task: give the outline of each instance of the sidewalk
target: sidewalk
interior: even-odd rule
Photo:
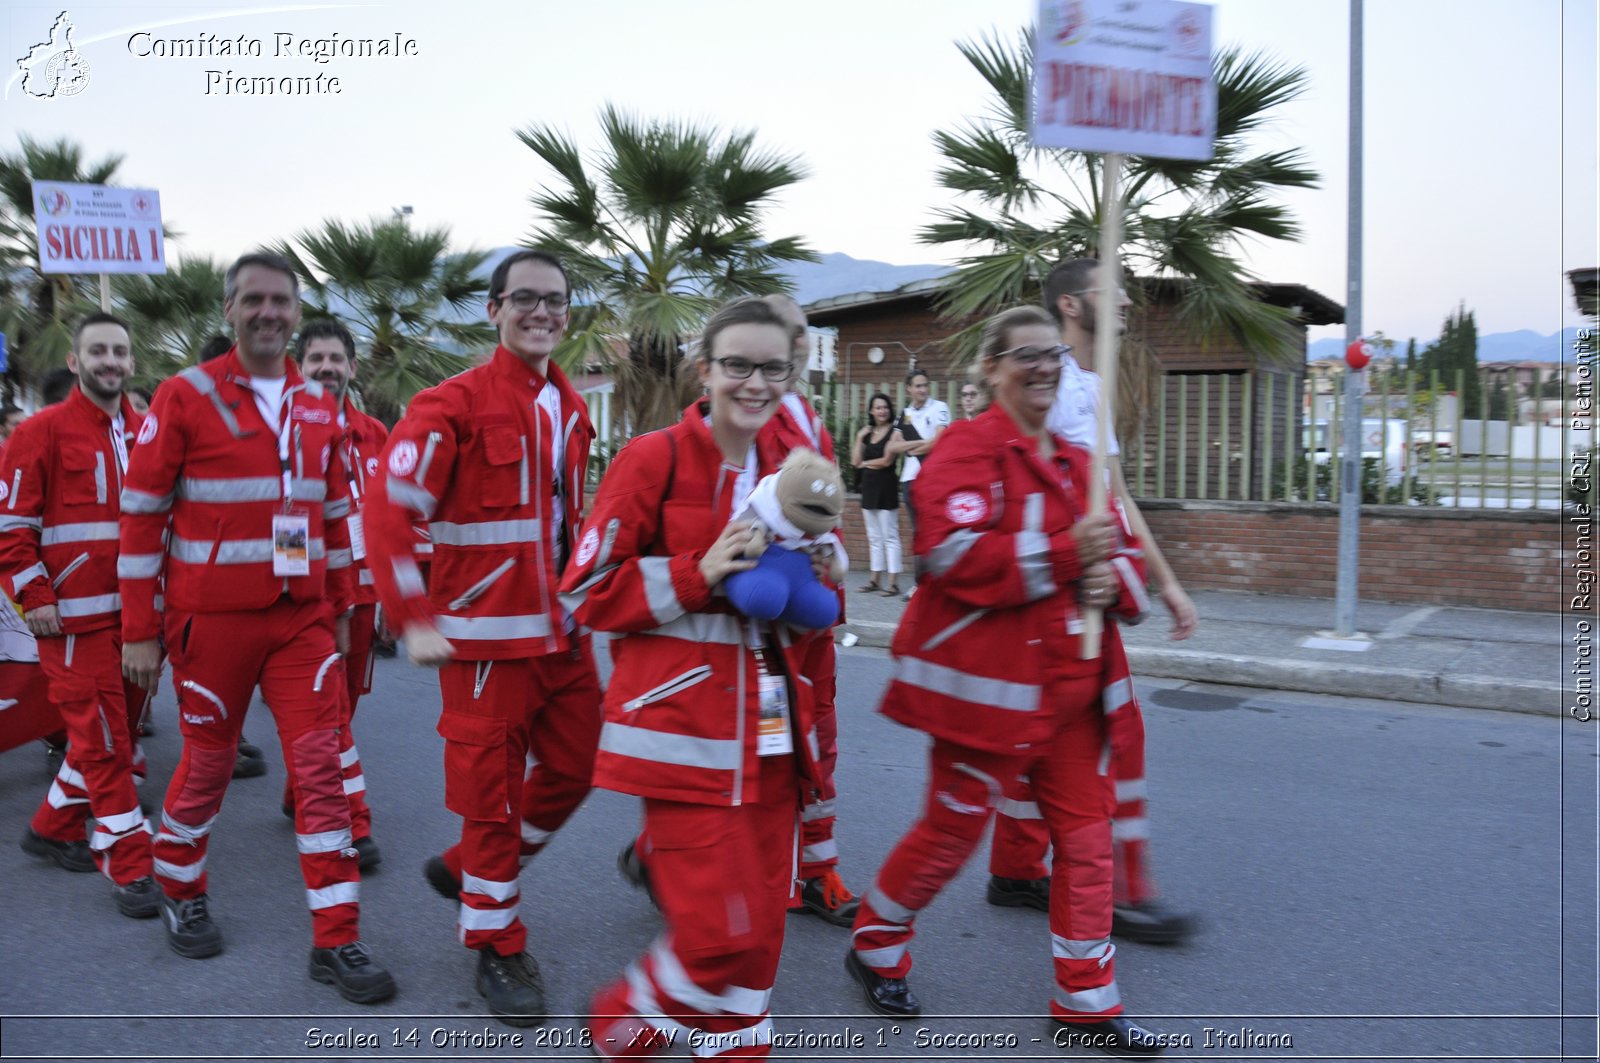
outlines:
[[[1361,602],[1357,614],[1357,630],[1367,636],[1371,648],[1355,653],[1331,639],[1303,646],[1334,627],[1334,601],[1328,599],[1199,590],[1192,595],[1202,618],[1196,635],[1180,643],[1170,640],[1171,617],[1158,602],[1144,624],[1123,630],[1134,675],[1459,707],[1558,715],[1566,713],[1560,681],[1568,664],[1559,614]],[[887,647],[906,605],[902,600],[857,591],[866,578],[852,571],[841,639],[853,633],[861,645]]]

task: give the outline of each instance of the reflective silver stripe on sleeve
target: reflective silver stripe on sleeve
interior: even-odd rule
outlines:
[[[60,599],[57,604],[61,618],[70,618],[96,615],[121,609],[121,594],[114,593],[105,595],[76,598]]]
[[[742,744],[732,740],[709,739],[657,731],[607,722],[603,727],[599,745],[601,750],[617,755],[660,763],[732,771],[742,765]]]
[[[391,566],[397,588],[403,597],[415,597],[425,593],[426,589],[420,568],[414,560],[408,557],[395,557]]]
[[[204,478],[186,477],[179,480],[177,487],[178,496],[192,501],[204,503],[241,503],[282,500],[282,480],[276,477]],[[321,502],[326,499],[327,486],[324,481],[301,477],[292,479],[291,488],[292,497],[298,501]]]
[[[324,888],[307,890],[307,903],[310,910],[319,910],[343,904],[359,903],[359,881],[355,882],[341,882]]]
[[[216,544],[173,536],[169,548],[169,554],[175,560],[187,563],[204,564],[211,560],[212,547],[216,547],[215,564],[239,564],[268,562],[272,561],[273,541],[268,539],[229,540]],[[308,545],[309,560],[322,560],[326,557],[325,541],[320,538],[312,538]]]
[[[442,434],[434,430],[428,434],[414,477],[414,484],[419,485],[425,484],[437,446],[442,438]]]
[[[1036,711],[1039,705],[1040,687],[979,676],[915,658],[906,657],[897,659],[894,678],[911,686],[973,703],[1013,711]]]
[[[1058,959],[1083,960],[1093,959],[1099,961],[1102,967],[1113,958],[1115,950],[1108,937],[1092,939],[1068,939],[1052,933],[1052,956]]]
[[[131,488],[124,488],[120,498],[120,510],[126,514],[149,514],[170,511],[174,496],[170,494],[163,496],[159,496]]]
[[[1119,990],[1116,982],[1105,986],[1072,993],[1058,987],[1055,999],[1056,1003],[1066,1010],[1091,1014],[1105,1012],[1121,1003]]]
[[[8,532],[23,528],[41,529],[42,525],[42,519],[38,517],[33,517],[10,515],[2,515],[0,519],[0,533]]]
[[[1134,689],[1131,680],[1125,678],[1116,681],[1105,688],[1102,697],[1103,710],[1107,713],[1115,712],[1133,699]]]
[[[944,576],[977,541],[982,533],[967,529],[963,529],[952,533],[933,549],[926,558],[918,558],[918,572],[936,577]]]
[[[13,595],[20,594],[23,588],[34,579],[41,578],[48,578],[48,572],[42,562],[32,565],[13,576]]]
[[[351,506],[349,498],[339,498],[324,502],[323,507],[323,515],[325,520],[330,520],[348,517],[351,511]]]
[[[420,514],[425,518],[431,518],[438,503],[437,499],[425,489],[407,480],[394,476],[389,476],[386,480],[386,490],[391,500]]]
[[[297,852],[304,854],[339,852],[353,845],[351,829],[347,829],[296,835]]]
[[[179,373],[178,377],[183,379],[209,400],[233,438],[243,438],[244,434],[232,412],[217,392],[215,383],[202,366],[192,366]]]
[[[1138,623],[1150,612],[1151,604],[1146,587],[1138,578],[1137,571],[1130,560],[1124,556],[1115,556],[1110,559],[1123,584],[1123,589],[1127,591],[1132,598],[1136,614],[1128,623]]]
[[[334,549],[327,552],[326,556],[327,566],[330,570],[350,567],[354,562],[352,549]]]
[[[905,907],[889,897],[875,884],[867,890],[865,899],[872,912],[901,924],[909,924],[917,914],[918,910]]]
[[[120,554],[117,563],[117,574],[119,579],[145,579],[154,578],[160,575],[165,556],[162,552],[151,554]]]
[[[447,638],[469,641],[544,638],[551,634],[550,617],[542,614],[499,616],[460,617],[442,614],[436,618],[436,628]]]
[[[1009,798],[1003,798],[997,806],[997,812],[1012,819],[1023,820],[1042,820],[1042,814],[1036,801],[1020,801]]]
[[[41,545],[52,545],[76,542],[99,541],[117,541],[119,536],[119,524],[114,521],[54,525],[43,528],[40,539]]]
[[[745,640],[746,622],[743,618],[728,614],[706,613],[687,613],[672,622],[637,633],[643,635],[669,637],[702,644],[743,645]]]
[[[685,614],[685,609],[678,601],[673,585],[669,557],[652,556],[640,558],[638,563],[648,606],[658,625],[665,625]]]
[[[541,521],[537,519],[514,519],[506,520],[460,523],[437,521],[429,524],[433,543],[457,546],[474,546],[531,543],[539,541],[541,536]]]

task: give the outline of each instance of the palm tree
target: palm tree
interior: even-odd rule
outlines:
[[[208,257],[184,257],[169,273],[119,276],[113,287],[118,301],[129,322],[138,370],[137,383],[151,385],[193,363],[209,337],[229,330],[222,313],[225,269]]]
[[[1216,55],[1217,122],[1214,157],[1205,162],[1126,156],[1117,184],[1124,197],[1124,244],[1119,248],[1125,275],[1171,284],[1178,294],[1177,318],[1202,342],[1229,333],[1265,359],[1290,360],[1302,357],[1289,312],[1260,301],[1238,256],[1248,238],[1298,240],[1301,231],[1288,210],[1271,198],[1279,189],[1316,187],[1319,177],[1299,150],[1254,153],[1247,141],[1271,120],[1274,110],[1305,92],[1306,71],[1230,47]],[[993,91],[987,113],[957,130],[936,132],[935,144],[947,162],[937,175],[940,183],[974,205],[945,207],[919,235],[921,242],[975,247],[945,281],[941,308],[953,319],[983,316],[1021,302],[1040,302],[1042,279],[1057,261],[1098,253],[1104,155],[1032,146],[1027,133],[1033,56],[1031,35],[1024,32],[1013,46],[991,37],[957,46]],[[1130,336],[1123,386],[1148,387],[1148,353]],[[970,355],[975,348],[975,328],[958,336],[958,346]],[[1123,402],[1118,409],[1134,412],[1144,404]],[[1130,295],[1139,300],[1139,285],[1130,285]]]
[[[539,218],[527,244],[557,253],[569,268],[580,303],[556,359],[566,368],[600,363],[610,369],[627,425],[636,433],[675,422],[687,399],[681,373],[684,345],[718,303],[735,295],[786,292],[790,282],[776,267],[785,262],[818,260],[798,237],[763,239],[760,215],[780,191],[805,176],[798,158],[756,149],[752,132],[723,133],[708,126],[637,118],[607,104],[600,117],[603,146],[588,165],[574,141],[549,126],[534,125],[517,134],[555,173],[556,183],[531,196]]]
[[[306,316],[332,316],[344,321],[368,348],[358,361],[358,384],[368,412],[392,425],[412,396],[469,366],[470,356],[493,344],[494,330],[481,318],[487,298],[487,281],[479,275],[488,255],[479,251],[450,252],[448,228],[416,229],[399,216],[352,224],[330,219],[271,249],[291,260],[305,287],[309,305]]]
[[[62,364],[70,345],[73,320],[82,313],[99,308],[90,276],[40,273],[36,237],[32,181],[45,180],[98,184],[111,184],[123,159],[121,155],[86,163],[82,148],[64,138],[53,142],[37,141],[24,134],[20,138],[20,151],[0,154],[0,331],[6,332],[11,359],[6,372],[8,392],[34,379],[50,367]]]

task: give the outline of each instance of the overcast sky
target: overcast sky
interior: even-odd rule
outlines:
[[[553,123],[593,143],[598,109],[606,100],[650,116],[694,118],[758,131],[760,144],[802,156],[811,174],[771,213],[771,234],[801,234],[814,249],[897,263],[950,261],[948,254],[917,244],[914,234],[950,196],[936,186],[930,134],[984,108],[984,88],[953,45],[992,30],[1009,35],[1034,17],[1028,0],[819,0],[795,6],[736,0],[535,0],[511,6],[467,0],[336,5],[74,3],[68,8],[91,81],[77,96],[40,101],[22,93],[13,61],[45,38],[62,5],[9,0],[0,16],[7,83],[0,107],[0,147],[14,151],[18,134],[78,140],[92,157],[122,153],[121,183],[159,189],[167,222],[185,235],[169,248],[223,259],[332,217],[360,218],[408,203],[418,224],[449,224],[459,245],[486,248],[520,242],[533,222],[528,194],[547,176],[513,132],[535,121]],[[1600,263],[1597,217],[1596,4],[1591,0],[1386,0],[1366,4],[1365,330],[1429,339],[1458,302],[1475,311],[1481,332],[1580,326],[1563,271]],[[1251,247],[1247,261],[1260,279],[1303,283],[1342,303],[1346,289],[1348,6],[1333,0],[1219,0],[1214,36],[1308,68],[1311,89],[1262,140],[1263,147],[1300,146],[1324,177],[1322,188],[1286,197],[1306,229],[1302,243]],[[415,57],[313,60],[273,56],[279,36],[414,39]],[[334,75],[341,93],[273,98],[223,94],[208,69],[246,76]],[[260,39],[263,56],[182,58],[132,54],[159,40],[201,36]]]

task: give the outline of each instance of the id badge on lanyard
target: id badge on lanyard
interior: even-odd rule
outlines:
[[[359,451],[352,444],[349,448],[352,473],[349,483],[352,506],[346,520],[352,551],[352,556],[355,561],[363,561],[366,557],[364,530],[361,513],[362,493],[358,482],[361,458]]]
[[[773,675],[768,671],[764,653],[757,651],[756,656],[758,671],[760,716],[758,725],[757,756],[772,756],[793,753],[792,732],[789,721],[789,706],[785,676]]]
[[[289,459],[292,416],[283,410],[285,420],[278,433],[278,455],[280,463],[283,504],[282,512],[274,514],[272,520],[272,555],[274,576],[310,576],[310,538],[309,513],[292,511],[293,483]],[[299,432],[295,430],[297,450]]]

